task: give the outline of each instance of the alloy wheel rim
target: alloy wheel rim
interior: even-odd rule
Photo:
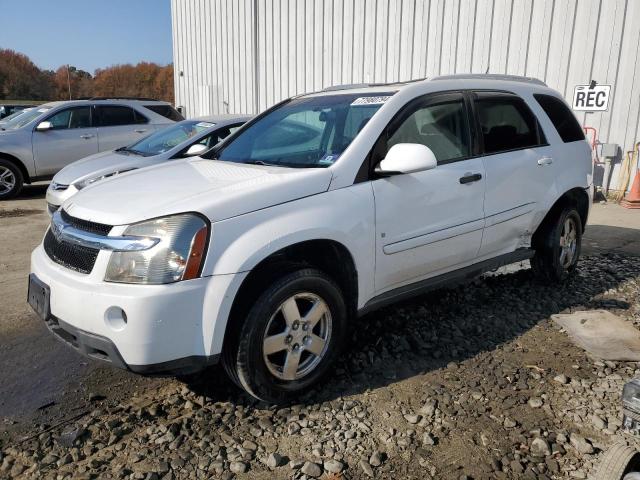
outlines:
[[[567,218],[564,223],[560,238],[560,263],[563,269],[569,268],[572,264],[575,257],[577,246],[577,226],[573,218]]]
[[[15,187],[16,179],[14,174],[9,168],[0,166],[0,194],[5,194],[10,192]]]
[[[332,319],[328,304],[320,297],[310,291],[293,295],[285,300],[270,318],[264,333],[262,350],[265,364],[272,375],[281,380],[289,381],[298,380],[308,375],[319,365],[327,351],[330,342],[332,329]]]

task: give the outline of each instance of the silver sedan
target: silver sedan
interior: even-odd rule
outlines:
[[[62,203],[87,186],[98,181],[125,172],[154,165],[174,159],[200,155],[225,138],[247,121],[251,117],[246,115],[225,115],[204,117],[179,122],[146,137],[129,146],[110,151],[98,153],[77,161],[65,167],[56,174],[46,193],[49,215],[58,209]]]

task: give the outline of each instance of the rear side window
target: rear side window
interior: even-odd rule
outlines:
[[[96,106],[99,122],[99,126],[103,127],[112,126],[131,125],[139,123],[145,123],[146,120],[141,122],[139,116],[137,119],[135,111],[131,107],[119,106]]]
[[[565,143],[583,140],[585,139],[584,133],[578,122],[573,114],[566,104],[561,100],[551,95],[539,94],[534,94],[534,97],[548,116],[562,139]]]
[[[181,121],[185,119],[179,112],[169,105],[163,105],[161,104],[155,105],[144,105],[144,107],[164,117],[173,121]]]
[[[523,100],[515,95],[503,94],[480,94],[475,102],[486,154],[493,154],[505,151],[534,147],[545,143],[536,118]]]

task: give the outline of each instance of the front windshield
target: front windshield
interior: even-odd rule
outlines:
[[[3,123],[1,128],[5,130],[14,130],[22,127],[28,124],[49,110],[50,110],[50,107],[43,107],[27,110],[22,112],[22,114],[15,117],[7,123]]]
[[[19,110],[5,117],[0,120],[0,125],[3,125],[10,122],[18,116],[28,111],[33,110],[30,108],[22,110]]]
[[[215,123],[193,120],[183,121],[152,134],[122,150],[133,152],[145,156],[153,156],[167,151],[183,143],[189,139],[215,126]]]
[[[270,112],[242,131],[226,145],[217,152],[215,159],[234,162],[271,165],[300,168],[305,167],[327,167],[334,163],[375,113],[393,93],[359,94],[344,94],[324,95],[296,98]]]

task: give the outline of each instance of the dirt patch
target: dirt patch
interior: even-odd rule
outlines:
[[[29,209],[14,209],[12,210],[0,210],[0,218],[23,217],[43,213],[43,210]]]

